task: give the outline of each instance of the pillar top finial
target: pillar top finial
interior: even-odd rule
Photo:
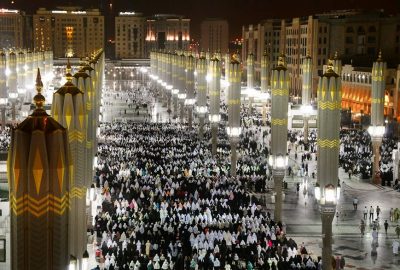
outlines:
[[[339,52],[335,51],[333,60],[338,60],[338,53]]]
[[[43,105],[45,101],[45,97],[42,94],[43,84],[41,78],[40,70],[38,67],[37,71],[36,82],[36,89],[37,93],[34,97],[33,100],[36,106],[36,109],[42,109]]]
[[[278,60],[277,65],[275,69],[278,70],[286,70],[286,64],[285,57],[286,57],[284,53],[281,53],[278,58]]]
[[[383,61],[382,56],[382,52],[380,48],[378,55],[377,62],[382,62]]]
[[[328,59],[327,68],[326,72],[323,75],[323,77],[339,77],[339,75],[335,73],[334,69],[333,68],[333,59]]]

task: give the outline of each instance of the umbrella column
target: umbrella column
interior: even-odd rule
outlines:
[[[323,269],[332,270],[331,259],[332,261],[332,222],[336,209],[337,200],[340,193],[340,185],[338,185],[339,152],[340,140],[339,134],[340,128],[341,100],[341,78],[333,69],[333,62],[329,60],[327,71],[320,77],[318,87],[318,137],[317,146],[318,144],[317,184],[315,192],[315,198],[319,201],[319,205],[322,222],[323,244],[322,249],[322,257]]]
[[[178,83],[179,87],[178,100],[180,113],[179,117],[180,119],[180,123],[184,123],[185,113],[185,109],[184,104],[185,106],[186,92],[186,85],[185,64],[185,56],[182,52],[178,57]]]
[[[229,81],[230,85],[229,88],[228,111],[228,122],[227,133],[229,137],[230,141],[231,149],[231,176],[236,176],[237,156],[237,146],[239,142],[239,138],[241,133],[240,112],[241,100],[241,78],[242,72],[240,66],[240,62],[235,58],[230,62],[229,73]]]
[[[193,115],[193,107],[195,102],[194,93],[194,75],[195,63],[195,59],[191,53],[186,57],[186,67],[185,71],[186,75],[186,95],[185,104],[187,108],[188,112],[188,124],[190,128],[192,127]]]
[[[248,95],[249,108],[250,112],[251,112],[253,108],[252,108],[254,100],[254,97],[252,92],[254,91],[254,57],[252,53],[250,53],[248,54],[247,63],[247,90],[249,94]]]
[[[269,83],[269,59],[267,54],[265,50],[264,53],[261,59],[261,91],[262,93],[266,93],[268,91]],[[267,104],[265,104],[263,105],[262,114],[262,120],[264,125],[266,125],[266,108]]]
[[[269,157],[269,164],[272,169],[272,173],[274,181],[275,194],[275,201],[274,218],[277,222],[282,221],[282,189],[283,181],[287,164],[287,135],[288,129],[287,125],[289,93],[289,73],[286,67],[285,56],[281,55],[278,59],[277,67],[272,70],[271,83],[271,97],[272,101],[271,114],[271,154]]]
[[[6,66],[6,56],[4,52],[0,52],[0,101],[1,119],[1,123],[2,129],[5,129],[6,123],[6,110],[8,99],[8,95],[7,86],[6,81],[7,83]]]
[[[379,163],[380,161],[380,154],[379,150],[382,142],[382,138],[385,132],[384,119],[385,85],[386,68],[386,62],[383,61],[381,57],[381,52],[379,52],[379,56],[377,60],[373,63],[372,74],[372,81],[371,104],[371,126],[367,129],[371,136],[373,149],[373,172],[372,179],[375,184],[380,184],[381,180],[379,175],[380,169]]]
[[[209,87],[210,107],[210,111],[209,120],[211,124],[212,142],[212,154],[215,158],[217,151],[217,144],[218,128],[220,120],[220,88],[221,68],[221,64],[219,60],[214,56],[210,61],[209,66],[208,73],[210,77]]]
[[[207,81],[206,83],[207,67],[206,59],[204,56],[200,56],[197,62],[196,72],[197,92],[196,99],[197,97],[197,105],[196,109],[199,119],[199,138],[203,140],[204,130],[204,123],[207,111]]]
[[[308,142],[308,120],[310,115],[311,107],[310,100],[311,102],[312,80],[312,61],[311,57],[308,55],[304,58],[302,67],[303,71],[302,84],[302,109],[303,113],[304,131],[304,142],[307,146]]]
[[[8,155],[7,168],[10,187],[11,244],[11,269],[41,269],[45,270],[62,269],[67,269],[70,259],[68,239],[69,215],[70,170],[71,166],[67,130],[45,112],[44,107],[45,98],[41,93],[43,85],[39,71],[36,80],[37,93],[34,98],[36,108],[32,114],[12,130],[10,147]]]

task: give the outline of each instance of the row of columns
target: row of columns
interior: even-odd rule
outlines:
[[[6,123],[6,111],[9,102],[12,109],[12,120],[16,121],[16,110],[15,106],[19,98],[22,103],[25,100],[31,100],[34,94],[34,87],[35,73],[38,67],[44,75],[45,88],[50,83],[53,77],[53,53],[50,51],[39,51],[33,52],[21,49],[22,50],[12,51],[14,50],[0,52],[0,68],[1,72],[0,77],[0,98],[1,122],[3,129]]]
[[[178,52],[174,53],[158,52],[151,52],[150,58],[151,68],[151,77],[156,83],[156,87],[160,90],[161,94],[162,100],[172,100],[173,106],[172,111],[175,118],[179,115],[181,123],[187,117],[189,129],[192,127],[194,107],[199,120],[199,137],[203,138],[205,119],[209,111],[208,117],[210,124],[212,136],[212,154],[216,157],[217,149],[217,139],[220,116],[222,61],[220,54],[201,53],[197,58],[190,52]],[[225,56],[225,61],[229,58],[229,62],[225,64],[225,78],[229,78],[229,86],[227,90],[228,100],[228,126],[227,131],[230,138],[232,151],[232,166],[231,174],[236,175],[237,152],[236,150],[239,137],[241,132],[240,123],[240,102],[241,89],[240,85],[241,73],[240,63],[236,59]],[[207,93],[209,97],[209,106],[207,106]],[[169,70],[172,72],[169,77]]]
[[[37,93],[33,99],[36,107],[33,113],[12,131],[8,162],[8,167],[10,188],[12,256],[11,265],[12,269],[51,269],[88,269],[87,260],[89,255],[86,249],[87,229],[86,207],[87,189],[92,187],[94,158],[97,147],[96,131],[99,123],[100,100],[104,69],[104,53],[100,50],[94,53],[73,77],[68,63],[66,73],[67,82],[54,93],[51,116],[47,114],[44,108],[45,98],[42,93],[43,85],[39,67],[37,71],[36,86]]]

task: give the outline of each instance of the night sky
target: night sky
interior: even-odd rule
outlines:
[[[8,0],[0,0],[0,7],[12,7],[25,10],[31,14],[39,7],[53,8],[62,5],[77,5],[87,8],[99,8],[109,14],[109,3],[113,3],[113,13],[116,14],[122,10],[141,12],[147,15],[162,13],[182,14],[192,19],[191,28],[192,36],[198,39],[200,22],[205,18],[210,17],[217,17],[227,19],[229,23],[231,38],[239,37],[241,33],[241,29],[242,25],[255,24],[263,19],[270,18],[286,18],[310,15],[317,13],[338,9],[363,9],[367,10],[376,9],[385,9],[386,13],[393,14],[399,12],[400,8],[400,0],[299,0],[295,1],[291,0],[188,0],[78,0],[14,0],[14,5]],[[108,31],[108,35],[112,35],[112,31]],[[111,30],[113,25],[108,26]]]

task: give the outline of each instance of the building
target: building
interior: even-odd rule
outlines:
[[[218,51],[225,54],[228,50],[229,36],[229,30],[228,21],[221,19],[207,19],[202,22],[200,27],[201,29],[201,35],[200,48],[205,51],[215,52]]]
[[[33,24],[34,48],[37,50],[53,50],[55,58],[68,56],[75,57],[84,57],[96,50],[104,47],[104,18],[101,14],[98,9],[82,10],[78,7],[61,7],[56,10],[47,10],[44,8],[40,8],[33,17]]]
[[[242,54],[242,60],[247,59],[248,54],[251,53],[254,55],[255,63],[254,62],[255,72],[255,80],[260,80],[260,71],[261,59],[264,52],[267,52],[268,59],[272,68],[277,63],[278,57],[280,53],[279,47],[280,43],[280,38],[281,20],[266,20],[256,25],[251,25],[247,27],[242,27],[242,35],[243,39],[241,56]]]
[[[30,48],[31,41],[32,37],[31,24],[31,17],[26,15],[25,13],[18,10],[4,9],[0,9],[0,48]]]
[[[115,57],[119,59],[126,58],[145,58],[145,50],[146,20],[141,13],[129,12],[120,12],[118,16],[115,17]]]
[[[182,16],[165,14],[157,14],[147,20],[146,33],[146,39],[145,54],[147,58],[148,58],[152,50],[159,50],[164,49],[169,51],[182,50],[187,50],[189,46],[190,42],[190,19],[186,18]]]
[[[370,67],[377,56],[378,50],[382,49],[383,55],[388,61],[388,65],[394,67],[400,60],[400,16],[386,16],[380,11],[366,13],[360,11],[344,10],[304,17],[281,20],[269,20],[263,21],[257,25],[250,25],[242,30],[243,41],[242,54],[242,61],[247,58],[247,54],[251,52],[255,57],[255,78],[259,80],[259,69],[262,53],[266,50],[270,56],[271,64],[275,63],[280,52],[285,52],[287,59],[287,65],[291,79],[290,91],[293,96],[298,97],[296,103],[300,97],[302,81],[301,64],[306,55],[310,55],[313,60],[314,69],[313,74],[313,98],[315,94],[318,75],[322,75],[323,67],[327,62],[328,58],[332,56],[337,52],[339,58],[346,64],[351,64],[355,66]]]

